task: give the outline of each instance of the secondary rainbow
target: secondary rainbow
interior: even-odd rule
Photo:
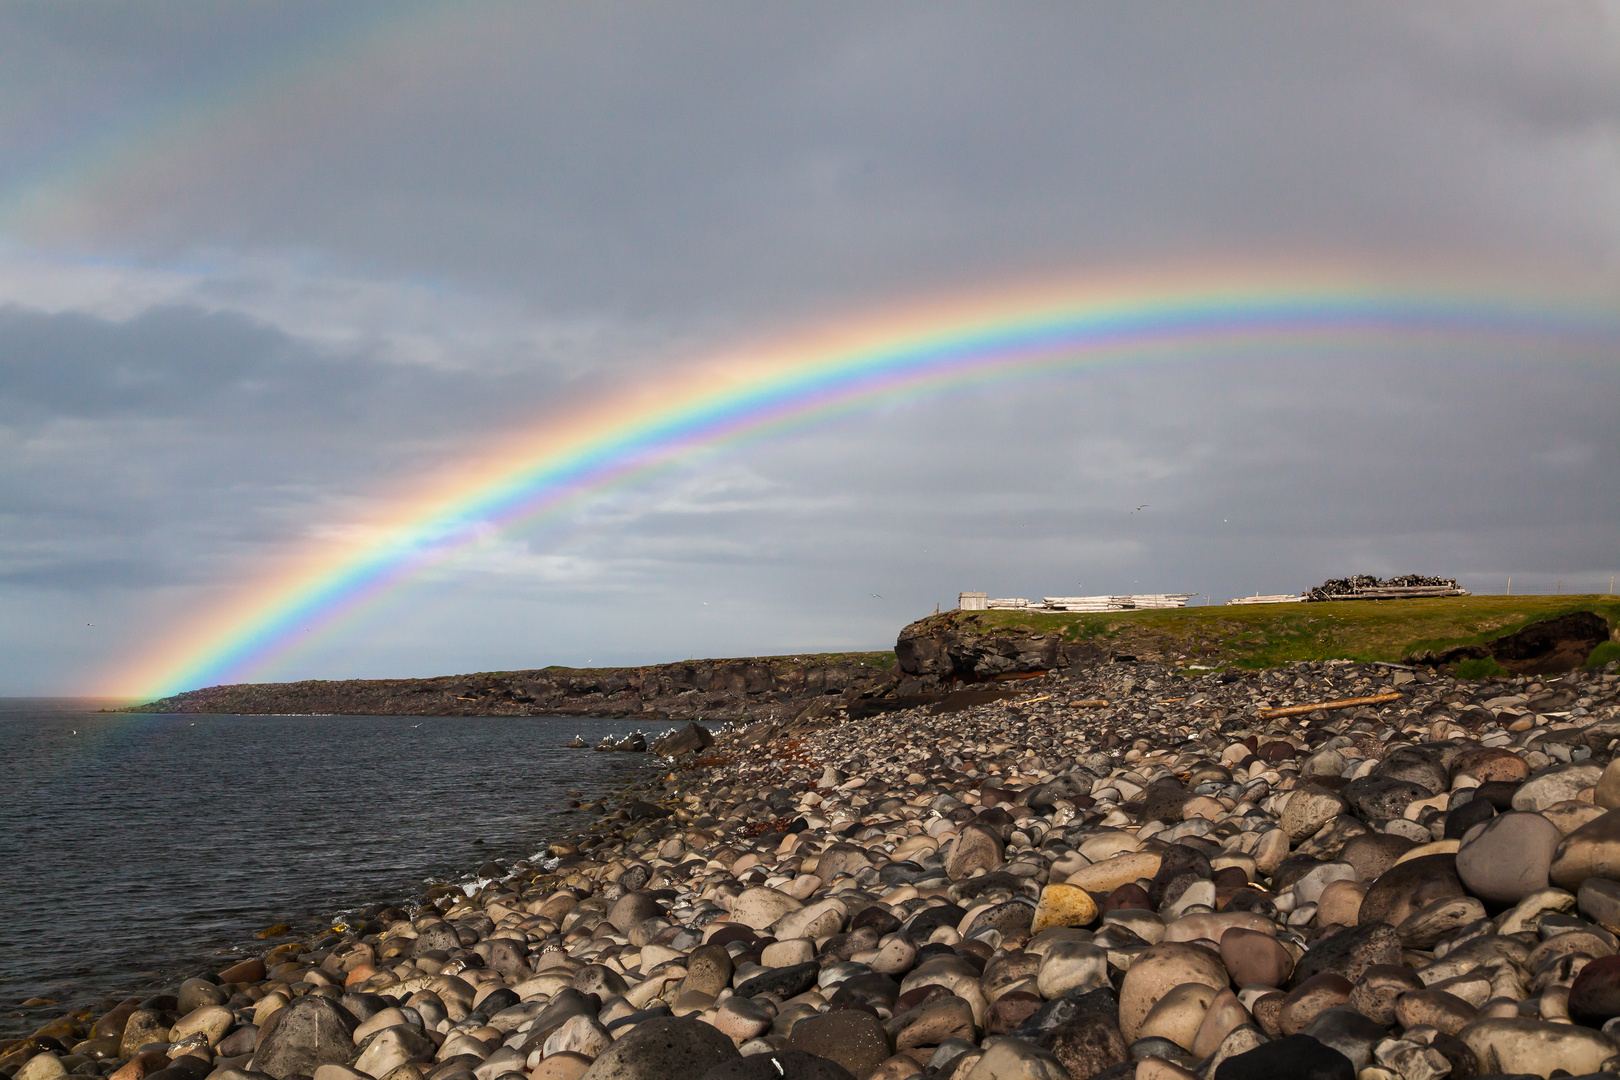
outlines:
[[[146,661],[121,683],[154,697],[191,687],[249,679],[301,641],[311,629],[326,628],[496,530],[566,512],[584,499],[645,476],[700,449],[732,443],[898,395],[924,394],[971,382],[1115,363],[1192,361],[1219,355],[1285,352],[1300,363],[1328,362],[1355,348],[1449,345],[1537,347],[1552,355],[1585,355],[1612,361],[1620,352],[1620,320],[1613,309],[1541,302],[1521,296],[1333,284],[1308,288],[1266,284],[1225,288],[1077,289],[1068,297],[990,303],[968,316],[938,308],[799,342],[791,347],[686,368],[677,378],[619,393],[535,439],[523,439],[465,467],[442,491],[402,504],[388,520],[371,524],[361,538],[339,548],[323,547],[216,610],[164,658]]]

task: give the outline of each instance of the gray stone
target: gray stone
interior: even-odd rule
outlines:
[[[1471,896],[1441,898],[1431,902],[1403,920],[1395,930],[1403,946],[1418,949],[1430,949],[1439,942],[1452,936],[1465,927],[1485,918],[1486,912],[1481,902]]]
[[[1463,1029],[1457,1036],[1477,1055],[1480,1074],[1511,1073],[1532,1073],[1545,1076],[1557,1068],[1573,1076],[1584,1076],[1601,1070],[1605,1062],[1615,1055],[1615,1045],[1598,1032],[1570,1024],[1556,1024],[1528,1018],[1493,1018],[1479,1021]]]
[[[1293,841],[1298,841],[1309,838],[1344,811],[1348,804],[1337,794],[1314,784],[1303,783],[1291,793],[1283,807],[1280,819],[1281,826]]]
[[[622,932],[627,933],[634,927],[648,919],[661,916],[663,912],[656,899],[644,892],[628,892],[614,902],[607,914],[607,921],[614,927]]]
[[[1073,1080],[1087,1080],[1098,1072],[1129,1059],[1128,1047],[1113,1016],[1096,1013],[1082,1013],[1074,1016],[1032,1039],[1038,1045],[1045,1047],[1068,1071]]]
[[[1513,904],[1534,892],[1549,887],[1548,873],[1556,850],[1563,838],[1557,827],[1539,813],[1509,812],[1494,817],[1477,826],[1464,837],[1456,856],[1456,871],[1463,884],[1472,895],[1492,904]]]
[[[352,1016],[330,999],[314,996],[304,996],[296,999],[284,1008],[271,1015],[261,1032],[261,1039],[248,1069],[265,1073],[279,1080],[294,1076],[312,1076],[317,1065],[329,1063],[340,1064],[348,1061],[355,1051],[352,1036],[357,1024]]]
[[[817,863],[816,875],[829,885],[834,878],[843,875],[853,875],[872,865],[864,850],[857,845],[846,843],[834,843],[822,852]]]
[[[1432,795],[1448,790],[1450,785],[1447,769],[1440,762],[1437,754],[1424,747],[1400,747],[1381,759],[1369,775],[1389,778],[1415,784],[1425,789]]]
[[[419,928],[412,952],[413,956],[422,956],[426,953],[436,951],[448,953],[462,947],[456,929],[448,923],[440,920]]]
[[[1003,847],[1000,837],[984,826],[971,825],[964,828],[955,843],[946,866],[947,876],[954,881],[969,878],[976,870],[993,871],[1002,865]]]
[[[229,994],[227,990],[209,981],[197,977],[183,981],[177,992],[176,1012],[183,1016],[205,1006],[221,1006],[228,1000]]]
[[[1552,768],[1526,781],[1513,793],[1512,804],[1514,810],[1542,810],[1557,803],[1575,799],[1582,790],[1595,786],[1602,775],[1602,767],[1590,764],[1571,764]]]

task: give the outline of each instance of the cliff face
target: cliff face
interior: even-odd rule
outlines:
[[[174,713],[433,715],[568,715],[645,718],[650,721],[698,719],[784,719],[810,711],[826,715],[890,693],[896,681],[890,652],[693,661],[633,668],[576,669],[554,668],[410,679],[350,680],[216,686],[180,694],[127,711]]]
[[[1010,627],[987,627],[978,613],[953,611],[911,623],[901,631],[894,650],[900,671],[919,680],[917,687],[955,680],[975,681],[1108,660],[1108,653],[1094,645],[1064,641],[1060,633],[1042,634],[1029,629]]]

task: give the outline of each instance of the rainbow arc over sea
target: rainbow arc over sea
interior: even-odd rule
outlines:
[[[251,681],[316,629],[340,627],[345,619],[496,531],[570,515],[595,496],[647,477],[697,452],[756,439],[888,400],[922,396],[980,383],[1107,367],[1198,363],[1215,356],[1265,355],[1300,364],[1350,363],[1359,352],[1436,346],[1609,363],[1620,358],[1620,308],[1544,297],[1524,289],[1416,284],[1308,272],[1244,278],[1229,272],[1190,276],[1087,282],[928,306],[799,336],[780,345],[721,357],[613,393],[566,416],[538,416],[533,434],[522,433],[450,471],[445,480],[394,503],[389,513],[350,531],[345,541],[316,544],[198,618],[189,629],[112,681],[150,698],[217,683]]]

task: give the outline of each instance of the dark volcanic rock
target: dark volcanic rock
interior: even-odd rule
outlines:
[[[1314,942],[1296,964],[1291,981],[1295,986],[1315,975],[1329,973],[1341,976],[1353,983],[1361,979],[1368,969],[1376,965],[1399,965],[1401,961],[1401,942],[1393,927],[1380,922],[1343,929]]]
[[[1356,1070],[1351,1060],[1338,1051],[1307,1035],[1296,1033],[1224,1060],[1216,1070],[1212,1080],[1354,1080]]]
[[[645,1020],[613,1043],[596,1059],[585,1075],[590,1080],[667,1080],[674,1077],[701,1077],[717,1066],[740,1057],[731,1040],[714,1028],[695,1019],[670,1016]]]
[[[1403,815],[1408,805],[1416,800],[1430,797],[1434,793],[1415,783],[1384,776],[1369,776],[1351,782],[1343,789],[1342,796],[1361,819],[1373,824],[1382,824]]]
[[[817,963],[812,962],[784,968],[774,969],[750,978],[735,989],[739,996],[771,995],[782,1000],[804,992],[815,985],[820,969]]]
[[[858,1080],[857,1076],[832,1060],[790,1048],[767,1053],[735,1058],[714,1067],[702,1075],[701,1080]]]
[[[787,1049],[800,1051],[833,1061],[857,1077],[866,1077],[890,1056],[892,1046],[883,1025],[866,1012],[844,1009],[806,1018],[795,1024],[787,1041]]]
[[[651,745],[652,752],[667,757],[679,757],[686,754],[703,751],[713,744],[713,735],[705,728],[694,722],[689,722],[685,727],[670,733],[654,741]]]

